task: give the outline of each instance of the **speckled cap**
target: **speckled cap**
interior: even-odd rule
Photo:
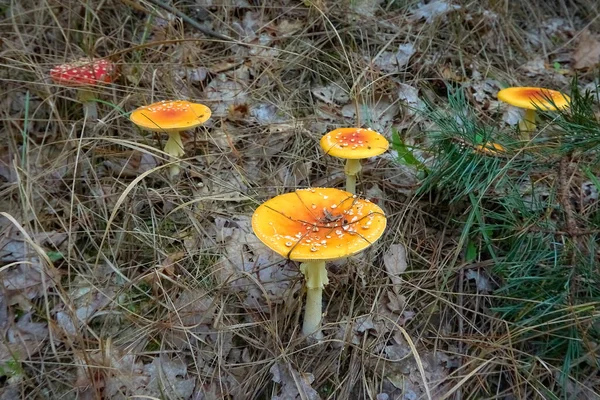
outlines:
[[[50,77],[56,83],[65,86],[93,86],[99,84],[109,83],[113,80],[116,70],[115,64],[105,59],[96,59],[82,58],[71,63],[56,66],[50,70]]]
[[[340,158],[347,159],[362,159],[380,155],[389,149],[389,143],[385,137],[377,132],[366,128],[338,128],[326,134],[321,138],[320,143],[323,150],[329,155]]]
[[[301,189],[274,197],[257,208],[252,217],[252,226],[255,234],[265,245],[282,256],[296,261],[329,260],[347,257],[364,250],[380,238],[386,228],[386,218],[381,208],[369,201],[358,197],[348,192],[333,188],[311,188]]]
[[[206,105],[180,100],[174,101],[162,101],[141,107],[132,112],[129,119],[135,124],[146,130],[165,132],[177,132],[193,128],[201,125],[209,119],[211,115],[210,109]]]

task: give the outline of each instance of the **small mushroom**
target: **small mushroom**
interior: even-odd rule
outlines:
[[[67,87],[73,87],[78,88],[78,98],[83,103],[84,109],[84,117],[88,120],[94,121],[98,119],[96,100],[95,94],[89,89],[96,86],[112,82],[116,71],[115,65],[107,59],[96,59],[82,58],[74,62],[57,66],[50,70],[50,76],[54,83]]]
[[[164,149],[165,153],[169,154],[172,161],[177,159],[185,154],[181,137],[180,132],[194,128],[201,125],[209,119],[211,115],[211,111],[206,105],[180,100],[174,101],[162,101],[141,107],[132,112],[130,116],[130,120],[139,127],[150,131],[163,132],[167,133],[169,137]],[[175,162],[170,168],[170,176],[173,177],[180,173],[180,166]]]
[[[522,135],[521,139],[525,140],[529,140],[529,133],[535,130],[536,126],[536,110],[538,109],[551,111],[564,109],[569,107],[570,101],[570,97],[558,91],[548,89],[532,87],[511,87],[498,91],[497,98],[501,101],[513,106],[525,109],[526,110],[524,118],[519,123],[519,128]]]
[[[301,262],[300,269],[306,280],[307,294],[302,333],[307,336],[316,333],[320,335],[322,308],[322,291],[328,280],[325,264],[326,260],[334,260],[349,257],[367,248],[380,238],[386,228],[386,218],[383,211],[378,206],[351,193],[333,188],[308,188],[277,196],[267,201],[257,208],[252,217],[252,226],[255,234],[267,247],[286,258]]]
[[[359,160],[383,154],[389,147],[389,143],[385,137],[377,132],[367,128],[338,128],[328,133],[321,138],[320,143],[323,150],[329,155],[347,160],[345,165],[346,185],[346,190],[352,193],[356,193],[356,176],[363,169]]]

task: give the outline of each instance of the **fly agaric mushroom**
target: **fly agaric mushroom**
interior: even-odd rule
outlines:
[[[356,177],[362,168],[359,160],[379,155],[383,153],[389,148],[389,143],[384,136],[370,129],[360,128],[338,128],[328,133],[321,138],[320,143],[323,150],[329,155],[347,160],[345,165],[346,185],[346,190],[352,193],[356,193]]]
[[[526,110],[524,118],[519,121],[519,127],[523,140],[529,140],[529,133],[535,130],[536,126],[535,122],[537,109],[552,111],[564,109],[570,106],[570,97],[558,91],[548,89],[532,87],[512,87],[498,91],[497,98],[501,101],[513,106]]]
[[[211,115],[211,110],[206,106],[202,104],[179,100],[174,101],[163,101],[154,103],[147,106],[140,107],[131,113],[130,120],[138,126],[149,131],[166,132],[169,137],[167,142],[164,148],[164,152],[170,155],[171,160],[179,158],[185,154],[181,137],[180,132],[186,130],[194,128],[201,125],[209,119]],[[180,170],[178,164],[173,164],[170,168],[170,176],[172,177],[178,174]]]
[[[97,109],[94,92],[88,89],[101,84],[111,83],[113,79],[116,69],[114,64],[108,60],[104,59],[94,59],[82,58],[72,63],[65,64],[54,67],[50,71],[50,76],[54,83],[64,86],[79,88],[78,95],[79,100],[83,103],[84,109],[84,115],[86,119],[97,120]]]
[[[367,200],[361,199],[351,193],[333,188],[308,188],[277,196],[267,201],[257,208],[252,217],[252,227],[259,240],[272,250],[288,259],[301,262],[300,269],[306,280],[307,294],[302,333],[307,336],[320,330],[322,307],[322,290],[328,282],[325,261],[345,258],[358,253],[367,248],[380,238],[386,228],[386,218],[381,208]]]

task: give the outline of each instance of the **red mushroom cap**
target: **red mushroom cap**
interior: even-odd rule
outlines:
[[[113,76],[116,69],[114,64],[105,59],[94,59],[82,58],[72,63],[57,66],[51,69],[50,74],[51,79],[56,83],[66,86],[93,86],[99,84],[112,82]]]

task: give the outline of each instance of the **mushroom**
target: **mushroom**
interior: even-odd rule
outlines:
[[[511,87],[499,91],[497,97],[499,100],[516,107],[522,108],[526,110],[524,118],[519,121],[519,127],[523,140],[529,140],[529,133],[535,130],[536,126],[535,122],[537,109],[552,111],[564,109],[570,106],[570,97],[558,91],[548,89],[532,87]]]
[[[194,128],[201,125],[209,119],[211,115],[211,111],[206,105],[180,100],[174,101],[163,101],[144,106],[137,109],[131,113],[130,119],[133,123],[142,128],[150,131],[161,132],[166,132],[169,137],[164,149],[165,153],[169,154],[171,160],[177,159],[185,154],[181,137],[180,132],[186,130]],[[180,167],[175,163],[170,168],[170,176],[173,177],[179,173]]]
[[[311,188],[301,189],[274,197],[258,207],[252,217],[252,227],[259,240],[272,250],[288,259],[301,262],[300,269],[306,280],[307,294],[302,333],[307,336],[320,331],[322,308],[322,290],[328,283],[325,261],[341,259],[356,254],[370,246],[382,236],[386,226],[386,218],[381,208],[367,200],[359,198],[351,193],[333,188]]]
[[[346,185],[346,190],[352,193],[356,193],[356,177],[362,168],[360,163],[360,159],[369,158],[384,153],[389,147],[389,143],[384,136],[368,128],[338,128],[328,133],[321,138],[320,143],[323,150],[329,155],[347,160],[345,165]]]
[[[112,83],[116,69],[115,65],[107,59],[96,59],[82,58],[74,62],[57,66],[50,70],[50,76],[54,83],[64,86],[79,88],[78,93],[79,100],[83,103],[84,109],[84,118],[91,120],[98,120],[98,115],[95,94],[89,89],[100,84]]]

